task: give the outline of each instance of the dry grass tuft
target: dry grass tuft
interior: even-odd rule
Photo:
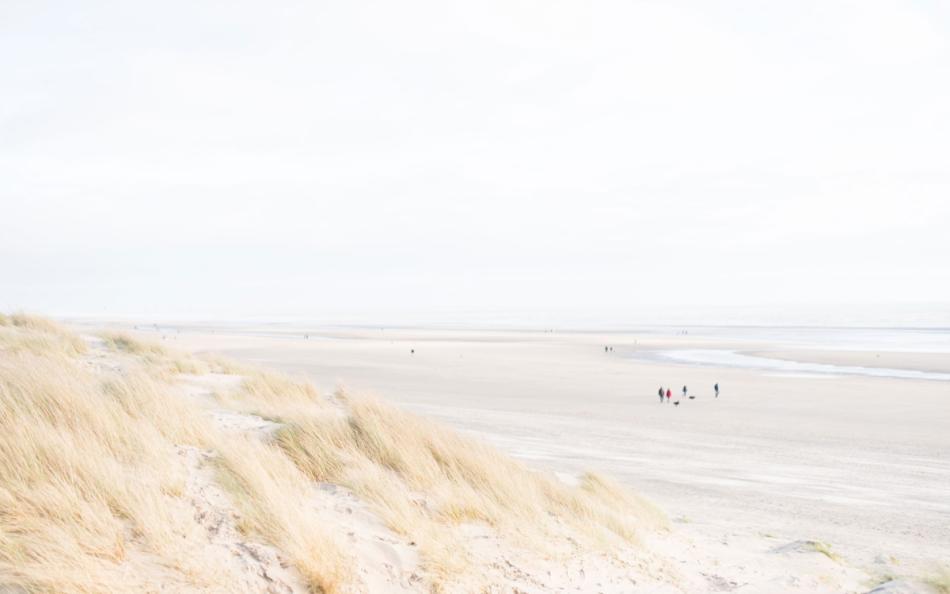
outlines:
[[[70,357],[81,355],[87,351],[87,346],[82,339],[51,320],[23,313],[16,313],[8,316],[0,314],[0,350],[16,352],[27,352],[48,354],[54,352],[58,354]]]
[[[832,550],[830,545],[821,541],[809,541],[809,545],[811,549],[825,556],[831,560],[839,563],[841,560],[840,556]]]
[[[356,578],[351,571],[353,562],[336,543],[313,503],[313,485],[281,451],[274,446],[255,439],[236,438],[220,445],[220,481],[233,495],[242,513],[242,528],[249,532],[261,535],[287,554],[313,591],[329,594],[349,591]]]
[[[173,375],[181,373],[192,374],[203,374],[211,371],[211,366],[205,361],[195,358],[188,354],[171,349],[154,342],[139,340],[125,333],[119,332],[103,332],[99,335],[110,350],[129,354],[140,358],[154,375],[168,379]]]
[[[246,374],[241,387],[241,396],[251,401],[273,404],[299,403],[316,405],[323,404],[317,391],[309,382],[296,380],[282,374],[260,371],[254,371]]]
[[[285,422],[297,418],[305,418],[313,414],[326,412],[329,404],[310,383],[281,374],[248,367],[223,364],[220,360],[213,360],[208,364],[217,372],[227,372],[232,374],[236,371],[243,377],[239,389],[216,394],[218,401],[227,407],[247,413],[251,413],[276,422]]]
[[[0,573],[6,581],[32,591],[102,592],[135,590],[144,587],[139,577],[124,568],[130,549],[143,550],[164,560],[169,566],[201,576],[203,570],[190,561],[188,546],[197,546],[194,521],[174,495],[182,491],[184,474],[172,442],[202,445],[209,432],[200,418],[178,401],[163,398],[149,377],[112,378],[104,383],[71,361],[26,353],[7,355],[0,360],[0,475]]]
[[[196,520],[196,510],[182,497],[191,470],[178,452],[182,445],[218,451],[221,481],[234,495],[246,530],[266,537],[290,558],[314,591],[329,594],[344,592],[355,582],[351,561],[337,546],[313,507],[313,483],[275,446],[216,432],[201,413],[156,379],[153,367],[164,369],[178,357],[173,351],[117,334],[104,336],[109,348],[141,358],[144,366],[120,373],[95,374],[94,369],[60,356],[59,350],[0,352],[0,475],[0,586],[40,592],[138,592],[170,587],[174,590],[233,591],[240,588],[232,573],[244,570],[227,559],[207,554],[208,535]],[[23,339],[49,334],[49,329],[36,322],[32,328],[16,327]],[[264,384],[272,389],[289,386],[273,380]]]
[[[9,322],[14,326],[30,330],[38,331],[53,334],[70,334],[62,326],[46,318],[29,314],[22,312],[13,313],[9,318]]]
[[[295,420],[277,434],[278,444],[311,479],[342,484],[370,503],[391,529],[418,542],[426,542],[451,527],[469,523],[483,523],[531,548],[544,550],[551,537],[568,533],[583,540],[586,546],[611,547],[636,541],[637,531],[665,526],[666,520],[656,508],[595,474],[584,475],[578,488],[566,486],[554,478],[533,471],[487,445],[430,422],[372,400],[345,398],[346,418],[324,415]],[[437,546],[428,551],[428,569],[436,574],[453,572],[445,570],[460,549]]]
[[[165,347],[154,342],[148,342],[139,340],[125,333],[112,331],[99,333],[99,335],[109,349],[136,355],[160,358],[170,357],[171,353]]]

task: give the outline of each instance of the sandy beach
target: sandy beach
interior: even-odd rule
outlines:
[[[253,327],[139,327],[141,333],[194,352],[213,353],[305,376],[326,393],[339,387],[373,395],[478,436],[534,466],[557,472],[566,479],[587,468],[611,475],[660,506],[672,518],[678,540],[656,541],[656,550],[668,549],[694,572],[719,576],[707,586],[720,579],[746,591],[771,592],[802,589],[804,575],[840,574],[831,591],[868,591],[882,576],[926,574],[950,556],[950,404],[950,382],[873,376],[791,373],[656,361],[656,353],[697,350],[732,350],[797,361],[871,365],[877,354],[806,350],[782,342],[660,330],[618,333],[357,328]],[[886,366],[943,371],[941,353],[915,353],[880,352]],[[836,560],[826,569],[823,555],[789,560],[787,552],[810,540],[828,544]],[[658,386],[671,387],[679,406],[658,402]],[[712,385],[719,382],[722,395],[715,399]],[[683,384],[695,399],[680,397]]]

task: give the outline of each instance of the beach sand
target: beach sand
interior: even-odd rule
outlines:
[[[566,480],[588,468],[611,475],[663,508],[673,521],[674,533],[647,543],[654,551],[676,559],[693,591],[867,591],[890,575],[926,575],[950,556],[950,382],[873,377],[790,374],[656,362],[643,354],[673,349],[724,348],[795,360],[799,352],[787,344],[668,334],[372,329],[216,328],[184,326],[162,332],[169,345],[197,352],[210,352],[308,377],[325,393],[343,384],[350,390],[374,395],[479,436],[537,467],[555,471]],[[799,360],[863,365],[847,352],[826,353],[810,349]],[[657,401],[658,386],[670,387],[676,401],[684,384],[695,397],[675,406]],[[923,355],[914,369],[940,370],[939,356]],[[887,359],[887,367],[913,363],[913,354],[901,353]],[[811,543],[825,543],[831,554],[820,554]],[[714,398],[712,385],[720,383],[721,397]],[[140,334],[156,338],[154,329]]]

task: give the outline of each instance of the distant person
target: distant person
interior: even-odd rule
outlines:
[[[685,398],[687,394],[687,386],[684,385],[682,389],[683,397]]]
[[[670,401],[671,397],[671,389],[668,388],[666,391],[666,395],[667,401]]]
[[[714,385],[715,397],[718,398],[719,392],[719,387],[718,382]]]
[[[664,391],[662,387],[660,387],[658,391],[659,399],[662,404],[664,401]]]
[[[606,346],[604,347],[605,353],[608,352],[608,347]]]

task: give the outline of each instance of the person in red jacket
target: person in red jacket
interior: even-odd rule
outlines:
[[[669,401],[671,397],[671,390],[669,389],[667,389],[666,394],[667,401]]]

